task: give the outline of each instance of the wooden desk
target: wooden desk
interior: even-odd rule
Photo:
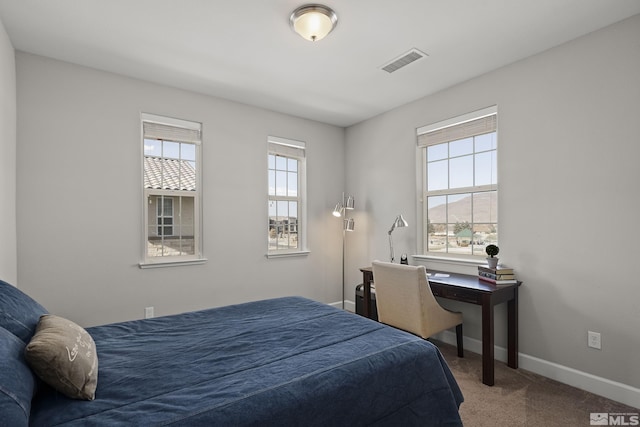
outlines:
[[[518,369],[518,288],[522,283],[496,286],[480,280],[477,276],[452,273],[446,273],[450,277],[436,277],[430,276],[428,280],[434,296],[480,305],[482,309],[482,382],[490,386],[494,386],[494,306],[507,301],[508,367]],[[359,269],[363,274],[363,311],[365,317],[371,317],[371,283],[373,279],[373,274],[371,266]]]

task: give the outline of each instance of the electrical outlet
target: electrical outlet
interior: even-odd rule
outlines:
[[[601,334],[597,332],[588,331],[588,347],[589,347],[597,349],[601,349]]]
[[[150,307],[145,307],[145,319],[152,318],[154,317],[154,307],[152,306]]]

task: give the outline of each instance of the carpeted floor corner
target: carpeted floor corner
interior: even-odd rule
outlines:
[[[481,383],[481,355],[465,351],[465,358],[457,358],[456,347],[437,341],[432,341],[440,350],[452,371],[463,393],[465,399],[460,408],[460,414],[465,427],[534,426],[590,426],[590,413],[640,414],[640,410],[587,392],[521,369],[511,369],[504,363],[496,361],[495,370],[495,384],[492,388]]]

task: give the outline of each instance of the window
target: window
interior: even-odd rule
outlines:
[[[305,253],[305,214],[305,190],[306,186],[305,161],[305,143],[276,137],[268,137],[268,227],[267,231],[268,249],[268,256]]]
[[[161,236],[169,236],[173,235],[173,198],[161,196],[161,197],[157,199],[158,215],[157,213],[158,235]]]
[[[417,132],[418,147],[422,158],[423,221],[421,241],[423,254],[462,256],[485,256],[485,245],[498,243],[498,232],[497,201],[498,197],[497,154],[497,110],[495,106],[421,128]]]
[[[192,261],[202,259],[201,243],[200,204],[201,193],[200,166],[201,124],[197,123],[147,114],[142,114],[143,142],[143,174],[144,212],[143,261],[140,266]]]

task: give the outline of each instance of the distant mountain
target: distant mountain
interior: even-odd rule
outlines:
[[[483,222],[497,223],[497,196],[495,192],[485,192],[481,193],[475,193],[474,204],[475,219],[479,222]],[[469,196],[454,202],[448,204],[448,215],[449,223],[463,222],[467,221],[472,223],[472,213],[470,200],[472,196]],[[447,212],[447,205],[443,204],[432,208],[427,211],[430,218],[446,218]]]

